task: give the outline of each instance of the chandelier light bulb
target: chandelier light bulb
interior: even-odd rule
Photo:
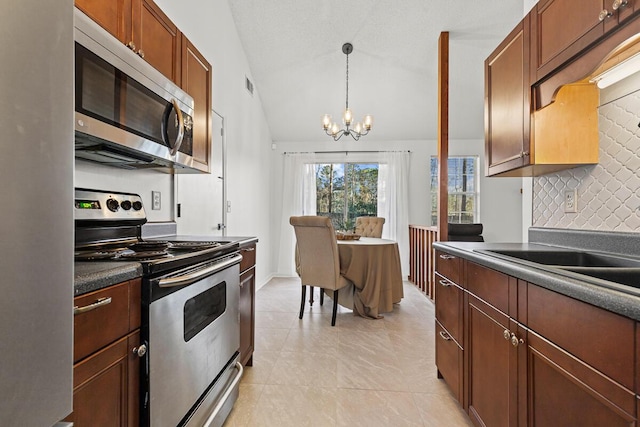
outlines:
[[[347,108],[344,113],[343,118],[343,122],[346,126],[350,126],[353,119],[353,115],[351,110]]]
[[[364,128],[368,131],[372,128],[373,120],[373,116],[371,115],[365,115],[363,120]]]
[[[327,131],[331,125],[332,123],[332,119],[331,115],[327,114],[324,114],[322,117],[322,126],[325,131]]]
[[[342,45],[342,51],[346,56],[346,95],[345,110],[343,116],[344,129],[340,129],[339,125],[335,122],[332,122],[331,116],[327,114],[322,116],[322,126],[326,134],[332,137],[336,142],[344,135],[350,135],[354,140],[358,141],[362,136],[367,135],[372,127],[373,119],[372,115],[365,115],[363,121],[356,123],[352,129],[353,115],[352,111],[348,108],[349,104],[349,55],[353,50],[353,46],[350,42]]]

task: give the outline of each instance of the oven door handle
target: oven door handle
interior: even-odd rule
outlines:
[[[207,419],[203,425],[203,427],[210,427],[214,421],[216,417],[226,402],[243,375],[243,367],[240,362],[236,362],[235,367],[238,371],[238,372],[232,382],[221,397],[212,412]]]
[[[207,267],[187,274],[174,277],[162,278],[158,280],[158,286],[163,288],[168,287],[174,287],[188,285],[197,282],[203,278],[218,272],[230,266],[238,263],[242,260],[242,256],[238,254],[225,260]]]

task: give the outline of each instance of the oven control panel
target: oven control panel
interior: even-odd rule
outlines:
[[[97,190],[79,189],[75,189],[74,210],[74,219],[84,221],[111,221],[115,220],[130,221],[138,221],[146,219],[142,198],[138,195],[132,193],[112,192]]]

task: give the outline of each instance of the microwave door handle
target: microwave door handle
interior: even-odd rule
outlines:
[[[173,156],[177,153],[182,143],[184,136],[185,125],[184,124],[184,118],[176,100],[172,98],[171,102],[166,105],[161,123],[162,137],[165,143],[170,150],[170,154]],[[178,120],[179,130],[175,142],[173,142],[169,139],[168,132],[170,113],[172,108],[175,109]]]

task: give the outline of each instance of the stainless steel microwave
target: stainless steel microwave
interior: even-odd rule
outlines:
[[[128,169],[155,168],[170,172],[209,172],[204,165],[193,160],[193,129],[194,101],[189,95],[88,17],[76,8],[75,15],[75,154],[77,158]]]

